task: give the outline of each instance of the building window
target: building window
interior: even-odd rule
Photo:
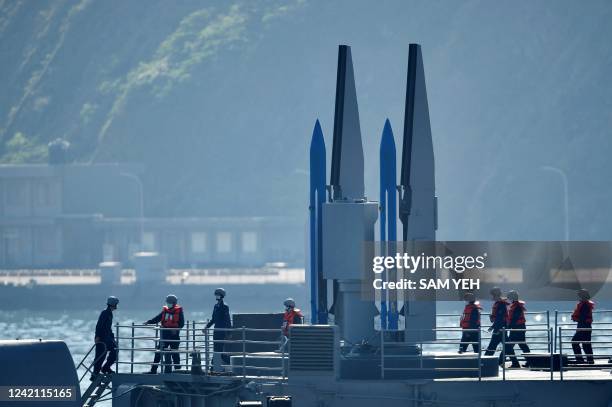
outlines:
[[[48,206],[50,199],[50,190],[49,185],[38,181],[35,185],[35,202],[36,206]]]
[[[7,180],[5,187],[5,191],[6,201],[7,205],[14,206],[23,206],[27,205],[27,193],[28,185],[26,180],[19,179],[21,180]]]
[[[34,184],[35,202],[36,206],[40,206],[45,207],[54,205],[56,202],[56,191],[54,183],[50,178],[49,180],[45,180],[39,181]]]
[[[142,235],[142,250],[145,251],[155,251],[156,249],[156,236],[154,232],[144,232]]]
[[[242,253],[256,253],[258,248],[257,233],[251,231],[249,232],[242,232]]]
[[[103,261],[114,261],[116,260],[115,255],[115,246],[111,243],[104,243],[103,246]]]
[[[207,248],[207,236],[205,232],[194,232],[191,236],[191,249],[192,253],[200,254],[206,252]]]
[[[3,241],[5,252],[5,263],[9,266],[21,265],[28,260],[24,260],[26,251],[24,235],[25,229],[10,228],[12,229],[5,229],[3,233]]]
[[[232,238],[231,233],[227,232],[218,232],[216,236],[216,243],[217,252],[220,253],[227,253],[231,252],[232,248]]]
[[[38,228],[34,230],[35,234],[35,240],[36,254],[45,257],[51,257],[57,255],[59,251],[58,244],[58,234],[55,228],[50,227],[48,228]]]

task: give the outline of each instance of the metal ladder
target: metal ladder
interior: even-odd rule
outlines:
[[[81,405],[84,407],[93,407],[112,383],[111,375],[101,373],[96,375],[92,382],[85,392],[81,395]],[[75,369],[77,370],[82,367],[86,370],[79,379],[79,384],[83,381],[88,373],[93,373],[92,368],[96,360],[92,361],[89,365],[85,365],[85,361],[95,348],[95,343],[85,355]],[[101,356],[104,357],[105,353]]]
[[[81,398],[81,405],[84,407],[92,407],[96,403],[111,384],[111,379],[110,375],[104,374],[98,374],[94,379],[91,384],[83,394]]]

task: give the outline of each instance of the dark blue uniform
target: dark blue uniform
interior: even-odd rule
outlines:
[[[205,327],[209,328],[214,325],[215,328],[231,328],[232,326],[230,313],[229,308],[221,299],[215,305],[213,311],[212,318]],[[214,352],[223,352],[224,344],[216,341],[218,340],[224,340],[229,332],[225,331],[220,331],[215,329],[213,334]]]
[[[112,364],[116,361],[117,355],[117,347],[112,329],[113,313],[109,307],[102,311],[96,324],[95,337],[97,339],[95,351],[94,374],[98,374],[102,370],[103,373],[107,373],[111,371]],[[103,364],[105,359],[107,360],[103,367]]]
[[[576,363],[583,363],[584,361],[581,350],[581,344],[586,355],[587,363],[592,364],[594,363],[593,349],[591,344],[592,336],[592,332],[590,329],[592,328],[593,316],[594,302],[588,300],[584,300],[577,303],[576,307],[571,317],[572,321],[577,322],[577,328],[587,329],[585,330],[577,330],[572,339],[572,345],[573,351],[576,356]]]
[[[502,329],[507,327],[507,311],[508,303],[504,300],[499,300],[494,303],[490,316],[490,320],[492,323],[492,334],[489,345],[487,347],[485,354],[489,356],[494,354],[498,345],[502,342]],[[506,354],[514,354],[513,348],[506,344],[505,351]],[[504,361],[503,354],[500,353],[499,362],[500,366]],[[505,333],[505,340],[508,341],[508,337]]]

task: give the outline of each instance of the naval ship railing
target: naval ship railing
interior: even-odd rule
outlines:
[[[571,320],[571,315],[574,311],[562,311],[554,310],[554,330],[557,335],[560,327],[567,331],[572,326],[576,323]],[[592,325],[595,327],[604,326],[602,327],[612,326],[612,310],[595,310],[592,312],[593,316],[593,321]],[[559,344],[559,339],[555,337],[555,341],[553,341],[553,349],[556,353],[557,349],[557,345]],[[610,321],[602,321],[602,318],[606,318]]]
[[[417,373],[421,371],[420,377],[427,376],[435,376],[437,372],[450,372],[454,371],[467,372],[472,372],[482,381],[482,354],[487,350],[482,346],[488,342],[482,333],[487,332],[481,329],[464,329],[456,327],[443,327],[432,329],[422,329],[406,330],[412,337],[423,338],[435,332],[436,339],[430,340],[424,340],[420,339],[408,342],[399,342],[387,339],[398,332],[394,330],[380,330],[381,379],[389,378],[391,372]],[[540,348],[546,350],[550,348],[554,339],[553,328],[544,328],[514,329],[501,329],[501,341],[497,347],[501,346],[501,356],[505,363],[506,357],[515,357],[519,360],[525,360],[525,354],[506,355],[506,346],[511,345],[528,344],[532,350]],[[435,359],[474,360],[472,365],[440,367],[433,365],[433,355],[430,351],[442,347],[447,353],[436,353]],[[539,333],[542,340],[509,341],[506,337],[509,333],[517,331]],[[547,351],[549,361],[550,379],[554,379],[554,354]],[[462,340],[462,333],[477,333],[477,340]],[[467,348],[458,355],[458,351],[448,352],[449,344],[458,347],[462,345]],[[502,380],[506,380],[506,370],[513,370],[513,368],[507,368],[503,362],[502,367]],[[479,352],[472,351],[475,344]],[[398,363],[397,360],[406,360],[406,363]],[[402,353],[402,349],[406,349],[408,352]]]
[[[147,373],[142,371],[138,372],[138,366],[156,367],[162,374],[167,367],[173,370],[190,371],[207,375],[233,371],[235,376],[242,376],[246,379],[248,370],[270,373],[265,377],[286,378],[286,373],[283,362],[286,351],[281,329],[266,329],[242,327],[236,328],[206,328],[207,321],[185,321],[184,328],[164,328],[156,325],[144,324],[115,324],[115,333],[118,355],[115,365],[115,371],[123,373]],[[279,366],[253,366],[248,364],[251,347],[265,347],[277,351],[279,357]],[[179,331],[180,339],[171,339],[161,338],[163,331]],[[165,360],[167,355],[179,354],[180,363]],[[160,342],[169,345],[176,344],[177,348],[171,349],[167,347],[159,349]],[[221,359],[223,355],[230,358],[230,363],[216,361]],[[252,339],[253,336],[274,338],[274,340],[260,339]],[[157,352],[160,357],[159,362],[154,363],[153,358]],[[225,348],[215,353],[215,345]],[[239,356],[232,361],[232,356]],[[214,332],[218,333],[216,338]]]
[[[574,323],[568,317],[572,311],[557,311],[527,312],[527,329],[503,328],[501,334],[501,340],[495,352],[499,351],[504,362],[501,369],[502,380],[506,380],[507,371],[522,369],[526,367],[506,367],[506,363],[510,358],[529,363],[528,356],[548,359],[548,366],[540,362],[537,370],[545,370],[550,373],[550,381],[555,379],[554,372],[559,371],[558,378],[563,381],[564,371],[609,368],[612,363],[612,318],[605,318],[612,315],[612,310],[593,310],[593,328],[576,328]],[[481,354],[486,351],[486,346],[491,337],[491,333],[484,329],[465,330],[458,327],[441,325],[434,329],[400,330],[412,333],[417,337],[434,332],[436,339],[401,343],[384,339],[394,336],[394,330],[380,330],[381,351],[381,377],[384,378],[394,372],[428,372],[435,376],[435,371],[449,371],[456,370],[477,372],[479,381],[482,377],[482,367]],[[439,354],[437,358],[466,358],[478,359],[476,367],[434,367],[426,362],[428,356],[423,354],[428,348],[441,347],[448,351],[449,344],[459,346],[460,344],[467,345],[468,349],[475,343],[481,352],[464,351],[460,356],[455,353]],[[585,343],[592,344],[592,354],[582,353],[582,357],[593,356],[594,360],[608,359],[609,363],[605,365],[576,363],[571,344]],[[526,343],[530,349],[530,353],[516,352],[512,354],[506,354],[506,346],[514,346]],[[419,353],[409,354],[394,354],[388,350],[418,345]],[[593,338],[589,341],[572,339],[574,334],[581,331],[591,331]],[[478,341],[460,341],[462,332],[478,332]],[[514,332],[525,332],[525,341],[510,340],[510,335]],[[390,362],[394,359],[417,360],[417,363],[406,363],[404,367]],[[437,318],[460,318],[460,314],[437,314]],[[483,329],[487,324],[483,323]]]
[[[502,379],[506,381],[506,370],[519,370],[528,366],[520,366],[520,362],[518,367],[506,367],[507,358],[514,358],[516,361],[524,361],[528,364],[527,355],[538,354],[538,351],[545,351],[544,355],[548,354],[549,364],[548,368],[550,372],[550,380],[554,380],[554,365],[555,355],[550,350],[555,339],[554,329],[552,327],[546,328],[532,328],[530,325],[527,329],[509,328],[505,328],[501,329],[501,343],[502,373]],[[510,338],[513,332],[523,333],[532,333],[536,332],[545,333],[546,340],[531,339],[526,336],[525,340],[519,341],[511,341]],[[515,354],[514,349],[515,345],[529,345],[530,351],[526,353],[521,350],[521,354]],[[510,355],[506,351],[507,346],[513,347],[513,351]]]
[[[176,329],[142,324],[115,324],[118,353],[115,370],[124,373],[137,373],[141,366],[152,367],[154,354],[160,352],[161,359],[156,365],[162,372],[166,366],[196,371],[200,369],[204,375],[217,374],[223,370],[232,372],[236,376],[247,377],[248,371],[257,371],[257,376],[263,376],[264,372],[271,377],[285,379],[287,372],[283,362],[286,351],[281,329],[261,329],[242,327],[222,329],[205,329],[207,321],[187,321],[180,331],[180,340],[162,339],[167,343],[178,343],[178,349],[159,350],[160,332]],[[555,311],[547,312],[527,312],[528,318],[525,341],[531,349],[531,353],[542,353],[550,355],[550,376],[553,381],[553,371],[559,371],[562,381],[564,371],[589,368],[586,364],[568,364],[567,356],[572,354],[572,336],[576,331],[575,324],[566,320],[571,311]],[[400,371],[420,371],[452,370],[457,368],[435,368],[428,364],[422,354],[413,354],[398,352],[399,347],[412,345],[390,341],[389,337],[398,331],[381,330],[381,377]],[[612,310],[598,310],[593,312],[594,321],[592,331],[593,356],[597,360],[612,358],[612,321],[602,320],[608,315],[612,316]],[[449,346],[467,345],[470,349],[473,343],[460,340],[463,330],[456,326],[440,326],[435,329],[436,340],[414,342],[422,350],[443,346],[448,352]],[[259,345],[273,347],[281,357],[277,366],[253,366],[250,362],[251,347]],[[440,357],[478,359],[477,365],[463,370],[469,370],[482,379],[481,355],[467,351],[459,356],[455,353]],[[517,345],[520,341],[511,341],[504,335],[518,330],[505,329],[502,338],[500,351],[504,359],[511,355],[505,355],[506,345]],[[482,353],[491,335],[483,329],[478,331],[478,346]],[[220,354],[214,351],[214,343],[225,347],[222,353],[230,357],[230,362],[212,363]],[[180,364],[166,363],[165,355],[179,353]],[[229,336],[222,339],[214,338],[213,332],[225,332]],[[416,362],[402,364],[393,359],[416,360]],[[459,314],[439,314],[438,317],[450,317],[459,318]],[[502,379],[506,379],[506,371],[512,370],[503,364]],[[267,340],[253,338],[252,334],[268,336]],[[517,352],[516,359],[525,360],[525,355]],[[80,368],[92,351],[91,349],[81,363]],[[487,326],[483,315],[483,328]],[[597,363],[593,368],[602,368]]]
[[[476,345],[481,349],[481,329],[464,329],[453,327],[448,327],[444,328],[424,329],[404,330],[416,336],[420,339],[410,342],[389,341],[387,338],[394,337],[398,331],[381,329],[380,334],[381,378],[384,379],[388,377],[388,372],[408,373],[413,372],[427,372],[434,375],[436,371],[460,371],[464,372],[469,371],[476,372],[480,381],[482,377],[482,373],[481,352],[473,353],[465,352],[460,356],[463,360],[468,359],[473,359],[476,363],[476,367],[436,367],[427,366],[424,360],[429,359],[423,354],[425,347],[432,346],[443,346],[454,345],[458,346],[464,344],[469,346]],[[425,340],[421,339],[433,332],[437,334],[448,332],[453,334],[455,338],[437,338],[433,340]],[[456,339],[458,334],[460,339],[462,332],[472,332],[477,333],[478,341],[463,341]],[[418,361],[415,367],[415,363],[408,363],[408,366],[398,366],[395,362],[390,368],[388,361],[394,360]],[[436,358],[444,358],[457,359],[459,356],[455,353],[449,353],[447,354],[437,354]],[[391,349],[395,351],[398,349],[405,350],[409,353],[394,352],[388,353]]]
[[[530,347],[533,342],[534,346],[531,351],[546,352],[550,352],[555,338],[549,338],[548,332],[552,325],[551,311],[529,311],[525,313],[527,321],[527,326],[526,339]],[[446,314],[437,314],[437,318],[452,318],[457,324],[461,316],[460,314],[444,313]],[[488,326],[488,315],[483,312],[481,318],[482,322],[481,324],[484,329]],[[485,330],[482,333],[482,342],[490,340],[491,333]],[[446,326],[442,325],[437,328],[459,329],[457,325],[451,326]]]
[[[527,318],[527,327],[526,338],[530,348],[532,343],[541,342],[546,335],[543,334],[542,328],[553,329],[553,336],[546,345],[546,349],[540,346],[532,347],[532,351],[537,351],[558,352],[558,337],[559,327],[564,327],[564,330],[575,329],[575,322],[571,321],[571,315],[573,311],[568,310],[566,311],[558,310],[548,311],[530,311],[525,313]],[[603,327],[612,326],[612,310],[593,310],[593,327]],[[437,318],[452,318],[458,321],[461,316],[460,314],[446,313],[441,314],[437,314]],[[486,326],[487,315],[485,312],[482,313],[483,327]],[[483,342],[490,338],[490,333],[483,332]],[[440,325],[437,327],[446,328],[452,328],[457,326],[448,326]]]
[[[98,360],[105,357],[106,349],[106,344],[103,342],[98,343],[103,347],[104,352],[88,364],[86,364],[87,359],[92,353],[96,349],[97,343],[94,343],[89,349],[78,364],[76,365],[75,370],[78,372],[79,369],[83,368],[84,372],[79,378],[79,383],[81,383],[88,373],[93,375],[93,367]]]
[[[559,357],[560,369],[560,380],[564,379],[564,371],[577,370],[586,370],[588,369],[599,370],[605,367],[609,368],[612,361],[612,323],[603,322],[598,325],[609,325],[603,328],[565,328],[561,326],[558,329],[558,342],[559,354],[564,355],[564,345],[568,352],[574,354],[573,360],[564,361],[563,357]],[[582,332],[591,334],[591,338],[587,340],[574,337]],[[602,359],[607,360],[608,363],[604,366],[595,361]],[[591,353],[586,353],[585,345],[592,347]],[[573,348],[575,344],[580,349],[577,353]]]

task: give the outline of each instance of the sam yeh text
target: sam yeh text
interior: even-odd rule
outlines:
[[[377,279],[373,280],[373,285],[375,289],[380,290],[449,290],[476,290],[480,289],[480,279],[439,279],[421,279],[417,280],[402,279],[398,281],[384,281],[381,279]]]

